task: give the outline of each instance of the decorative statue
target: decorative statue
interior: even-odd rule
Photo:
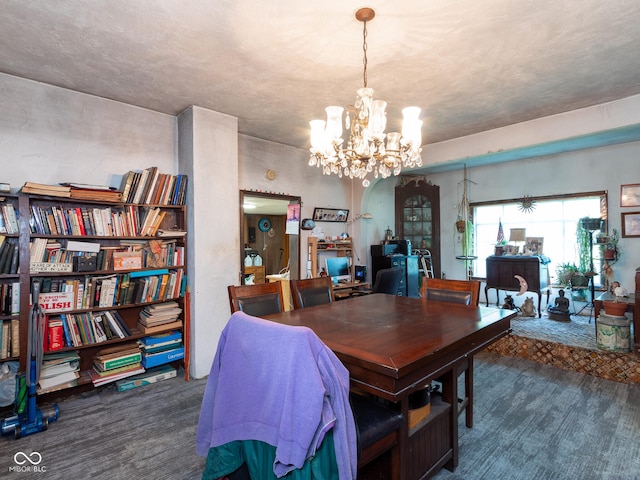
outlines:
[[[505,300],[502,309],[517,310],[518,310],[518,307],[516,307],[512,296],[507,294],[505,297]]]
[[[521,308],[522,316],[529,317],[535,317],[536,313],[536,309],[533,303],[533,298],[531,297],[526,297]]]
[[[551,319],[558,320],[570,321],[569,300],[565,297],[565,293],[563,289],[560,289],[558,293],[559,295],[554,302],[554,306],[549,306],[547,310]]]

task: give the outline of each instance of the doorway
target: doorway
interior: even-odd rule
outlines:
[[[251,283],[265,283],[267,275],[276,275],[289,271],[289,279],[299,279],[300,236],[298,227],[294,233],[287,233],[287,216],[289,205],[294,204],[301,205],[301,197],[240,190],[240,206],[241,226],[240,235],[242,284]]]

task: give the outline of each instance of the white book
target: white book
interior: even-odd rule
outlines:
[[[11,311],[11,315],[15,315],[19,314],[20,308],[20,282],[12,282],[12,290]]]
[[[98,208],[93,208],[93,212],[92,210],[94,222],[95,232],[94,232],[96,236],[105,236],[101,210]]]
[[[105,311],[104,313],[107,320],[112,333],[114,333],[120,338],[124,338],[127,336],[125,332],[122,331],[118,322],[109,311]]]

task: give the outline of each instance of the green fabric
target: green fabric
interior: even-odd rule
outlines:
[[[276,480],[277,478],[273,472],[273,466],[276,448],[264,442],[252,440],[230,442],[221,446],[209,449],[205,469],[201,480],[215,480],[233,472],[246,462],[252,479],[257,480]],[[302,468],[294,470],[280,478],[288,480],[338,480],[338,468],[336,463],[333,437],[332,432],[328,432],[315,455],[306,461]]]

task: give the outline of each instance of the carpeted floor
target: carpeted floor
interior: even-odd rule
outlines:
[[[460,417],[460,463],[454,474],[444,470],[436,475],[437,480],[509,479],[513,480],[566,479],[597,480],[628,480],[640,478],[640,443],[637,436],[640,423],[640,386],[609,381],[596,377],[546,366],[520,358],[507,357],[483,352],[475,358],[475,426],[468,430],[464,425],[464,416]],[[2,478],[36,478],[44,480],[127,480],[133,478],[161,480],[198,480],[204,468],[204,459],[195,455],[195,431],[205,384],[204,380],[186,382],[180,377],[121,393],[111,386],[60,402],[60,419],[46,431],[17,440],[6,437],[0,440],[0,469]],[[17,466],[13,457],[19,452],[39,452],[43,471],[32,473],[10,471]]]
[[[443,469],[435,478],[441,480],[507,479],[512,480],[554,479],[559,480],[630,480],[640,478],[640,443],[638,433],[640,422],[640,386],[619,383],[535,363],[522,359],[482,353],[477,356],[475,372],[475,423],[472,429],[466,429],[462,416],[459,427],[460,463],[454,474]]]

